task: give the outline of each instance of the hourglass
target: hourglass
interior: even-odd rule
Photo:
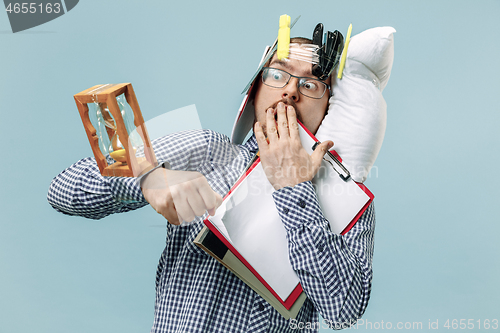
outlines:
[[[157,166],[157,162],[132,85],[128,83],[112,84],[98,85],[83,91],[74,96],[89,141],[100,171],[103,176],[132,177],[137,177]]]

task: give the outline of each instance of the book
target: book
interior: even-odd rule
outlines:
[[[193,242],[213,257],[232,272],[256,292],[265,300],[275,308],[285,319],[296,318],[299,311],[306,298],[306,294],[303,291],[288,310],[281,302],[279,302],[276,298],[251,270],[236,256],[228,248],[207,226],[204,226],[200,233],[199,233]]]

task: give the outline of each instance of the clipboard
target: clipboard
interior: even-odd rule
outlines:
[[[295,316],[305,299],[303,290],[298,277],[291,266],[288,255],[288,242],[286,238],[286,232],[272,197],[274,189],[267,179],[259,157],[255,157],[247,169],[224,198],[223,202],[214,215],[204,220],[205,225],[267,290],[266,296],[253,284],[239,274],[220,258],[214,255],[209,248],[198,245],[231,270],[279,311],[285,318]],[[333,233],[344,234],[349,231],[373,200],[374,196],[366,187],[353,181],[341,159],[335,151],[330,151],[325,157],[317,174],[312,181],[324,216],[329,222],[328,226]],[[302,144],[308,153],[311,154],[318,140],[300,123],[299,131]]]

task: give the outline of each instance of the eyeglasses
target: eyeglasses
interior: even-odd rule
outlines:
[[[286,86],[289,82],[292,77],[297,78],[299,82],[298,83],[298,88],[299,92],[305,96],[315,99],[320,99],[324,96],[326,89],[330,89],[329,85],[317,79],[312,78],[308,77],[301,77],[295,76],[283,70],[269,67],[264,67],[262,74],[262,82],[266,85],[275,88],[282,88]]]

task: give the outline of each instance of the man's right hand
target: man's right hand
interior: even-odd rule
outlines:
[[[167,219],[171,224],[180,225],[183,221],[188,222],[193,221],[196,216],[202,216],[207,210],[210,215],[214,215],[216,210],[222,202],[222,197],[211,188],[206,179],[201,173],[192,171],[182,171],[170,170],[158,168],[142,179],[141,189],[146,200],[156,211]]]

